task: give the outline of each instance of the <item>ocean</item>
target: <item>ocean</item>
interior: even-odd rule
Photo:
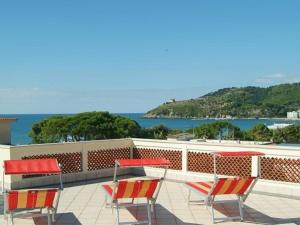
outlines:
[[[33,124],[38,122],[51,116],[58,115],[66,115],[64,114],[13,114],[5,115],[1,114],[0,117],[14,117],[18,120],[12,124],[12,145],[20,145],[27,144],[31,143],[31,139],[28,135],[30,131]],[[175,129],[187,130],[202,124],[215,122],[217,120],[211,119],[160,119],[162,118],[154,119],[150,119],[142,118],[143,114],[141,113],[120,113],[119,115],[128,117],[138,122],[141,127],[151,127],[157,125],[162,124],[170,128]],[[300,121],[277,120],[271,119],[233,119],[228,121],[239,127],[243,130],[246,130],[257,124],[271,125],[275,123],[300,123]]]

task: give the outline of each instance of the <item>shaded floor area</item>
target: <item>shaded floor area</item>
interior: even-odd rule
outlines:
[[[108,180],[101,180],[71,184],[66,187],[63,192],[61,198],[55,224],[60,225],[81,225],[114,225],[114,215],[111,208],[106,208],[105,203],[104,193],[101,188],[101,184],[106,183]],[[155,212],[152,217],[154,225],[190,225],[211,224],[211,220],[210,209],[202,205],[187,205],[188,190],[180,183],[166,181],[163,185],[155,208]],[[245,219],[243,222],[235,221],[222,222],[222,224],[300,224],[300,200],[255,194],[251,194],[245,203],[244,213]],[[147,212],[145,207],[134,207],[136,208],[121,209],[120,221],[131,221],[142,220],[146,218]],[[15,218],[15,225],[47,225],[47,218],[45,213],[45,216],[39,216],[32,218],[32,216],[21,217]],[[216,208],[216,216],[220,217],[237,215],[238,211],[236,204],[219,204]],[[3,214],[0,214],[0,224],[5,224]],[[197,196],[192,195],[192,198],[196,200]],[[1,198],[1,213],[3,205]]]

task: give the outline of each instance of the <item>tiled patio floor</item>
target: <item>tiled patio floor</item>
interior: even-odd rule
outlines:
[[[58,211],[56,224],[61,225],[65,224],[88,225],[100,224],[105,225],[114,225],[114,216],[110,208],[105,208],[104,195],[100,187],[101,184],[105,183],[105,179],[86,183],[77,183],[67,187],[63,191]],[[156,213],[153,217],[153,225],[169,225],[176,224],[184,225],[211,224],[210,210],[202,205],[187,205],[187,189],[180,183],[166,181],[163,186],[157,202]],[[244,222],[238,222],[228,221],[221,224],[300,224],[300,200],[277,197],[255,194],[251,194],[246,202],[244,211],[245,217]],[[143,206],[138,208],[121,209],[121,221],[136,221],[145,218],[146,210]],[[40,225],[47,224],[47,220],[46,216],[31,218],[32,217],[22,218],[15,218],[15,225],[27,225],[31,224]],[[230,215],[236,215],[237,209],[236,205],[219,205],[217,209],[217,216]],[[3,215],[0,213],[0,224],[4,224]]]

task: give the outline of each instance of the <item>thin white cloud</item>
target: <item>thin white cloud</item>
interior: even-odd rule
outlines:
[[[300,82],[300,74],[299,76],[289,75],[281,73],[276,73],[274,74],[262,76],[256,79],[255,82],[257,84],[263,86],[267,86],[279,84],[286,83],[293,83]]]
[[[286,78],[286,75],[284,74],[279,73],[275,74],[269,75],[267,77],[271,79],[271,78],[276,79],[282,79]]]
[[[156,89],[96,89],[87,90],[73,89],[51,89],[33,88],[0,88],[0,114],[19,113],[63,113],[91,111],[130,112],[145,112],[172,98],[178,99],[186,99],[198,97],[209,91],[204,88],[197,87],[191,88],[177,88],[173,89],[169,88],[163,89],[158,88]]]
[[[15,99],[20,99],[18,100],[34,98],[47,97],[51,97],[60,96],[62,93],[58,91],[49,90],[45,90],[40,88],[35,87],[33,88],[0,88],[0,100]]]

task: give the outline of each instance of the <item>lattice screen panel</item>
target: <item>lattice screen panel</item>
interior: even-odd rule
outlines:
[[[24,157],[21,159],[39,159],[56,158],[61,165],[63,174],[64,173],[73,173],[82,172],[82,154],[79,152],[76,152],[72,153],[65,153],[53,154],[37,155]],[[30,176],[25,176],[28,177]]]
[[[103,169],[110,168],[114,168],[116,159],[129,159],[130,157],[130,148],[117,148],[117,149],[97,150],[88,152],[88,170],[90,171]]]
[[[169,160],[171,165],[170,164],[170,169],[181,170],[182,170],[182,152],[177,150],[171,150],[153,149],[139,148],[135,148],[133,151],[133,157],[138,159],[149,158],[164,158]]]
[[[217,173],[219,174],[233,176],[250,176],[251,174],[251,157],[226,157],[228,158],[217,157]],[[189,171],[205,173],[213,173],[213,158],[212,154],[200,152],[188,152],[188,169]]]
[[[263,179],[289,182],[300,183],[300,159],[288,159],[280,158],[266,157],[262,157],[261,162],[261,178]]]

